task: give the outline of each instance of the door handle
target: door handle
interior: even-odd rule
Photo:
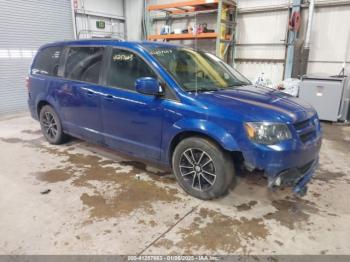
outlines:
[[[111,95],[105,95],[105,99],[109,101],[111,101],[115,98]]]
[[[92,91],[88,90],[86,93],[88,94],[86,95],[90,97],[93,96],[95,93]]]
[[[86,87],[82,87],[81,89],[85,91],[87,96],[91,97],[92,96],[96,94],[97,93],[92,90]]]

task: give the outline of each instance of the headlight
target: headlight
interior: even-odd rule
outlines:
[[[284,140],[290,139],[292,137],[289,129],[287,125],[279,123],[263,122],[246,122],[244,125],[249,139],[255,143],[271,145],[276,144]]]

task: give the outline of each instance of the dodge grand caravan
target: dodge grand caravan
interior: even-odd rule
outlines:
[[[314,173],[318,163],[318,156],[321,144],[321,130],[317,114],[312,107],[298,99],[271,89],[252,85],[245,77],[214,55],[188,48],[163,43],[147,42],[123,42],[115,40],[79,40],[48,44],[41,47],[32,63],[27,81],[29,98],[28,102],[32,117],[40,121],[42,131],[49,144],[62,144],[68,135],[91,141],[134,156],[163,164],[172,168],[179,184],[186,192],[200,199],[211,199],[224,195],[232,183],[235,172],[234,166],[238,159],[250,171],[261,170],[267,178],[269,188],[292,187],[295,194],[302,195],[306,193],[307,185]]]

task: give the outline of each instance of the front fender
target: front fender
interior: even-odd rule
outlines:
[[[172,132],[171,139],[169,139],[166,147],[168,152],[170,151],[170,147],[174,138],[178,135],[182,133],[189,132],[193,132],[205,135],[210,137],[222,146],[226,150],[231,151],[235,151],[239,150],[238,144],[231,134],[227,132],[224,128],[210,121],[202,119],[182,119],[173,124],[172,128]],[[169,160],[170,155],[168,155]]]

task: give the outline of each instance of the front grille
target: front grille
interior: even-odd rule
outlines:
[[[300,139],[303,143],[307,143],[309,141],[313,140],[316,136],[316,128],[317,128],[314,121],[314,117],[295,123],[294,124],[294,128],[295,128]]]
[[[294,124],[295,128],[298,130],[306,128],[309,124],[310,120],[311,119],[307,119],[307,120],[302,121]]]
[[[307,133],[301,134],[299,136],[300,138],[303,143],[305,143],[310,140],[312,140],[315,136],[316,132],[314,131],[312,131]]]

